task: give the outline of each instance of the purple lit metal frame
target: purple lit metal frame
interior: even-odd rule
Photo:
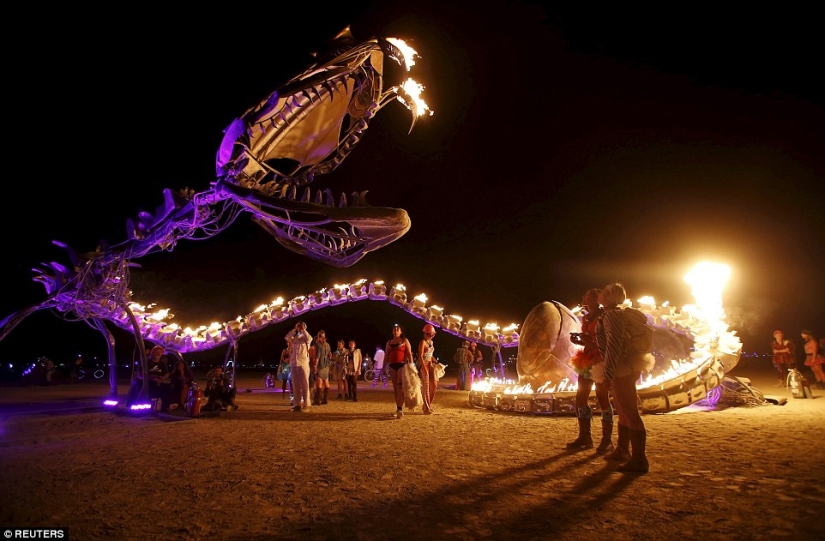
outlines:
[[[411,228],[406,210],[369,206],[363,192],[334,199],[329,190],[311,192],[308,186],[319,175],[334,172],[359,142],[378,111],[397,99],[413,111],[413,126],[417,115],[416,102],[400,84],[385,89],[383,66],[385,56],[397,62],[406,70],[403,51],[387,39],[377,37],[357,44],[348,27],[331,40],[324,51],[315,54],[316,62],[231,123],[216,155],[216,179],[206,191],[164,189],[164,202],[154,213],[142,212],[133,220],[127,220],[128,240],[116,245],[99,247],[94,252],[80,253],[60,241],[53,242],[67,251],[71,263],[46,262],[34,270],[34,280],[44,284],[48,299],[0,320],[0,341],[24,319],[37,310],[50,309],[90,323],[106,337],[109,350],[111,396],[116,397],[114,338],[103,322],[108,321],[134,332],[137,342],[158,339],[137,321],[132,309],[129,270],[133,260],[161,250],[172,251],[180,240],[207,239],[223,231],[243,212],[250,212],[254,221],[272,235],[283,248],[337,267],[350,267],[367,254],[397,240]],[[140,351],[144,381],[148,380],[145,352]],[[166,345],[178,352],[186,351],[187,343]],[[228,332],[228,341],[236,348],[234,333]]]

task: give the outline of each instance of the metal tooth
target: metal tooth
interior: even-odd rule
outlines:
[[[323,193],[320,191],[316,191],[316,192],[313,203],[320,205],[323,204]]]
[[[297,187],[293,185],[289,186],[288,193],[287,197],[290,199],[295,200],[297,199]]]
[[[330,189],[327,189],[323,190],[324,201],[323,203],[328,206],[333,207],[334,205],[334,199],[332,193]]]
[[[281,185],[280,186],[280,194],[282,198],[283,198],[287,197],[288,193],[289,185],[287,184],[283,184]]]
[[[357,192],[352,192],[351,196],[352,202],[352,206],[354,207],[359,206],[363,206],[362,203],[360,194]]]
[[[340,238],[337,240],[339,241],[336,246],[336,250],[340,251],[338,252],[342,252],[345,250],[345,246],[347,239],[347,233],[345,229],[339,227],[339,230],[342,234]]]
[[[301,202],[309,203],[311,199],[311,195],[310,188],[306,186],[303,193],[301,198]]]
[[[342,193],[341,192],[339,203],[339,208],[344,208],[348,206],[346,194]]]

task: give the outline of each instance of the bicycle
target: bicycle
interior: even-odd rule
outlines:
[[[78,367],[74,367],[71,371],[69,375],[69,383],[71,384],[78,383],[84,379],[85,375],[85,369]]]
[[[371,384],[375,381],[376,371],[374,368],[374,361],[368,365],[370,366],[363,372],[363,377],[364,381]],[[380,377],[379,375],[379,379],[381,379]]]

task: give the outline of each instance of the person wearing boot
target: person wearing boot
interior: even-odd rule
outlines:
[[[566,445],[567,450],[574,451],[590,449],[594,447],[591,432],[592,411],[589,404],[589,397],[595,383],[595,393],[601,413],[602,439],[595,451],[599,454],[611,453],[615,449],[612,442],[613,420],[613,412],[609,395],[608,384],[603,381],[596,384],[591,378],[591,368],[603,362],[595,340],[597,322],[602,310],[597,300],[602,289],[592,288],[587,291],[583,297],[581,305],[584,313],[581,333],[571,333],[571,341],[584,347],[576,352],[571,360],[571,364],[578,375],[578,386],[576,398],[578,429],[578,437]]]
[[[346,373],[347,395],[347,400],[354,402],[358,402],[357,395],[357,383],[360,376],[363,359],[361,351],[356,346],[355,340],[348,340],[349,347],[347,355]]]
[[[603,360],[603,370],[593,370],[591,373],[595,381],[604,380],[612,389],[616,409],[619,417],[618,440],[615,451],[605,455],[605,459],[621,461],[617,471],[633,473],[648,473],[649,465],[646,455],[646,428],[639,412],[636,385],[642,371],[652,368],[651,361],[655,361],[650,353],[636,352],[631,346],[631,341],[625,334],[626,323],[628,316],[622,306],[627,297],[624,286],[619,283],[610,283],[603,288],[598,299],[604,310],[597,323],[596,337],[599,351]]]
[[[341,339],[337,341],[337,348],[332,354],[332,364],[337,385],[338,393],[336,399],[339,400],[344,400],[348,398],[344,394],[346,391],[346,386],[345,382],[348,351],[345,347],[345,341]]]
[[[315,392],[313,400],[313,405],[320,405],[328,403],[329,380],[330,366],[332,356],[330,347],[326,340],[325,331],[322,330],[318,332],[311,357],[311,362],[315,376]]]

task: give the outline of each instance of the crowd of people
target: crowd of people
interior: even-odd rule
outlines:
[[[576,399],[577,438],[566,444],[567,450],[574,452],[593,448],[606,459],[619,462],[618,471],[644,474],[650,469],[646,452],[647,432],[639,410],[636,384],[642,373],[652,368],[650,347],[636,349],[628,330],[641,313],[625,305],[627,294],[622,284],[613,282],[600,289],[594,288],[585,292],[581,304],[581,332],[571,333],[570,341],[579,346],[569,363],[578,376]],[[305,322],[299,320],[285,338],[286,345],[281,353],[278,372],[283,396],[289,391],[291,410],[297,412],[309,411],[311,407],[328,404],[331,378],[336,379],[337,400],[358,402],[358,380],[366,367],[373,371],[372,386],[391,384],[396,418],[402,420],[405,410],[420,407],[424,414],[434,414],[439,379],[444,376],[444,367],[435,355],[435,327],[428,323],[423,327],[420,339],[414,349],[401,325],[394,324],[384,347],[376,346],[371,367],[354,339],[339,339],[333,351],[324,330],[312,337]],[[148,397],[160,400],[162,411],[185,407],[188,389],[194,384],[192,372],[179,354],[167,354],[162,346],[154,346],[147,352]],[[465,340],[452,357],[458,368],[456,390],[471,390],[473,384],[484,379],[483,356],[476,343]],[[206,410],[238,410],[232,378],[219,366],[207,373]],[[796,344],[780,330],[775,330],[771,344],[778,385],[785,385],[790,371],[798,370]],[[825,338],[818,339],[807,329],[800,332],[805,366],[811,368],[817,389],[825,389]],[[591,432],[593,413],[589,396],[594,392],[601,420],[601,439],[596,447]],[[143,371],[138,371],[133,379],[127,402],[134,401],[143,390]],[[616,444],[612,439],[614,424],[618,424]]]
[[[392,386],[396,408],[395,417],[402,418],[404,408],[413,409],[420,405],[424,414],[432,414],[436,410],[434,405],[439,379],[443,377],[444,367],[435,356],[435,327],[430,324],[425,325],[417,350],[413,348],[400,325],[393,325],[391,336],[384,347],[376,345],[371,365],[369,355],[364,355],[354,339],[338,339],[334,350],[328,345],[326,332],[320,329],[314,338],[308,330],[305,322],[299,321],[285,337],[286,346],[282,351],[278,374],[282,382],[282,396],[289,387],[290,405],[293,412],[306,412],[314,406],[326,405],[330,399],[330,380],[335,379],[337,391],[336,401],[358,402],[358,381],[362,376],[362,371],[369,369],[373,371],[372,382],[373,388],[383,382],[384,387]],[[416,374],[415,392],[409,391],[411,375],[405,376],[405,369],[412,368]]]

